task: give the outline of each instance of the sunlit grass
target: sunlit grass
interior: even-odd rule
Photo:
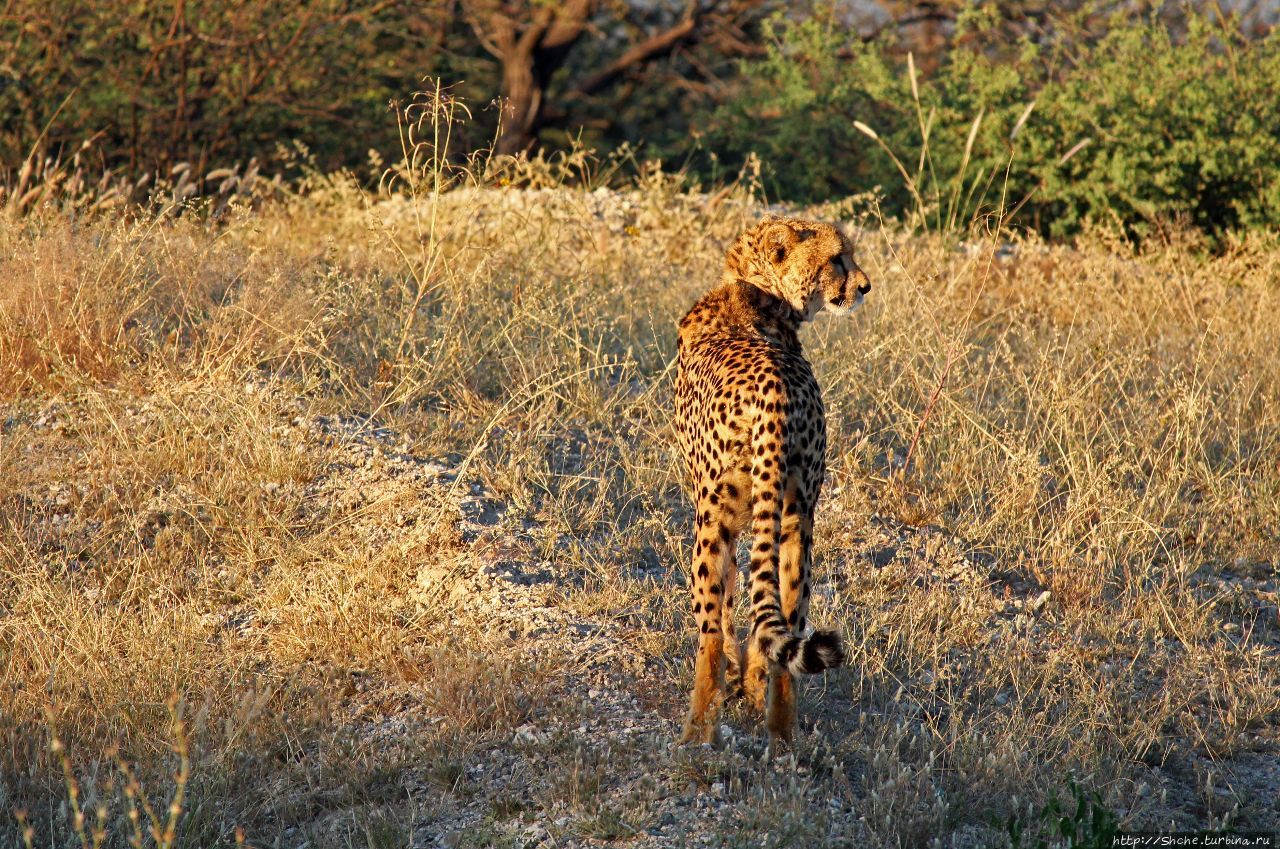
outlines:
[[[234,841],[237,825],[259,841],[346,807],[393,834],[394,777],[426,763],[435,794],[462,793],[469,753],[508,737],[530,717],[574,710],[569,656],[511,660],[506,631],[451,607],[447,588],[422,589],[423,563],[461,569],[477,555],[454,530],[449,493],[479,481],[532,523],[526,552],[578,577],[546,598],[585,617],[618,618],[640,663],[661,671],[665,716],[680,715],[691,634],[681,582],[689,518],[669,423],[675,321],[717,277],[726,244],[760,213],[745,187],[712,199],[651,168],[625,193],[455,185],[379,198],[340,176],[206,224],[196,215],[75,216],[48,209],[0,224],[0,393],[5,397],[0,452],[0,805],[23,810],[42,840],[75,837],[60,756],[107,805],[109,840],[128,841],[117,756],[163,787],[173,769],[171,695],[188,711],[190,841]],[[827,397],[831,473],[818,524],[818,571],[833,587],[813,616],[846,632],[854,662],[811,701],[839,732],[825,779],[886,843],[924,839],[1040,799],[1077,773],[1121,799],[1130,776],[1188,750],[1225,759],[1274,739],[1277,707],[1275,559],[1280,547],[1280,251],[1247,241],[1212,258],[1172,245],[1136,250],[1100,235],[1072,246],[926,237],[868,228],[857,255],[875,285],[866,308],[847,321],[821,320],[803,337]],[[341,441],[316,438],[308,423],[331,412],[377,417],[417,456],[453,455],[462,485],[387,484],[377,478],[377,457],[352,459]],[[353,734],[345,704],[365,687],[420,701],[423,725],[380,752]],[[604,808],[578,781],[559,800],[583,813],[583,833],[625,835],[647,811]],[[872,519],[942,528],[887,566],[867,558]],[[1049,591],[1031,623],[997,627],[1006,607]],[[564,751],[553,763],[585,773],[605,769]],[[1221,575],[1245,579],[1238,593],[1204,581]],[[780,815],[804,802],[801,790],[776,801]],[[48,749],[53,726],[65,750]]]

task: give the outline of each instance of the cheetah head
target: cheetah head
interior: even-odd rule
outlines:
[[[844,315],[859,306],[871,287],[867,276],[854,261],[850,241],[839,227],[821,222],[769,216],[744,235],[729,253],[727,274],[744,277],[754,284],[791,305],[807,321],[823,311]]]

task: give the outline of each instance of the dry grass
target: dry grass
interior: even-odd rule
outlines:
[[[682,191],[678,178],[651,170],[621,199],[570,190],[459,190],[375,203],[340,177],[313,181],[304,193],[204,224],[196,217],[30,215],[0,223],[0,350],[0,570],[0,808],[25,810],[42,843],[74,837],[61,765],[47,745],[55,726],[86,795],[106,805],[110,840],[127,841],[118,758],[167,801],[175,765],[168,697],[181,697],[193,770],[181,839],[191,846],[230,841],[241,824],[253,842],[402,845],[460,800],[484,793],[468,773],[476,755],[536,716],[590,716],[592,702],[575,689],[573,656],[520,657],[503,625],[453,609],[445,591],[422,592],[420,564],[465,564],[478,555],[450,528],[447,492],[337,484],[349,461],[340,442],[316,438],[306,423],[335,412],[372,416],[403,434],[413,455],[448,455],[534,525],[529,557],[551,557],[577,580],[554,589],[549,602],[626,629],[644,709],[679,716],[690,648],[680,568],[686,558],[688,513],[670,441],[670,371],[677,317],[715,279],[725,244],[757,213],[741,191],[718,203]],[[1244,753],[1274,753],[1280,719],[1276,567],[1280,564],[1280,250],[1251,241],[1213,258],[1174,244],[1137,251],[1099,238],[1069,248],[1022,242],[1010,258],[979,237],[963,249],[944,239],[866,230],[858,255],[876,285],[866,310],[844,323],[821,321],[806,337],[830,409],[831,477],[819,518],[819,571],[830,579],[814,613],[845,631],[855,661],[806,706],[830,733],[809,752],[813,775],[781,789],[710,755],[678,755],[658,783],[736,786],[751,803],[715,826],[732,846],[776,818],[795,839],[822,837],[827,815],[808,807],[813,794],[837,799],[884,845],[995,843],[989,817],[1024,816],[1076,775],[1131,825],[1276,825],[1276,808],[1242,790],[1226,798],[1212,785]],[[550,798],[578,818],[566,833],[609,839],[646,828],[648,796],[609,797],[611,769],[628,757],[548,744],[514,769],[554,772]],[[505,839],[502,823],[546,801],[496,809],[477,841]],[[411,723],[391,738],[369,738],[358,724],[384,714]],[[891,526],[896,540],[883,561],[871,540]],[[405,796],[406,775],[424,776],[430,793]]]

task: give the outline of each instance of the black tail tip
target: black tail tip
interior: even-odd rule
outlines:
[[[845,655],[838,634],[833,631],[816,631],[804,642],[803,653],[803,665],[806,671],[813,673],[840,666],[845,661]]]

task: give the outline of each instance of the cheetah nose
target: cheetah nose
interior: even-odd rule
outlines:
[[[869,279],[865,273],[859,269],[856,269],[851,275],[857,287],[857,292],[861,295],[865,295],[871,291],[871,285]]]

